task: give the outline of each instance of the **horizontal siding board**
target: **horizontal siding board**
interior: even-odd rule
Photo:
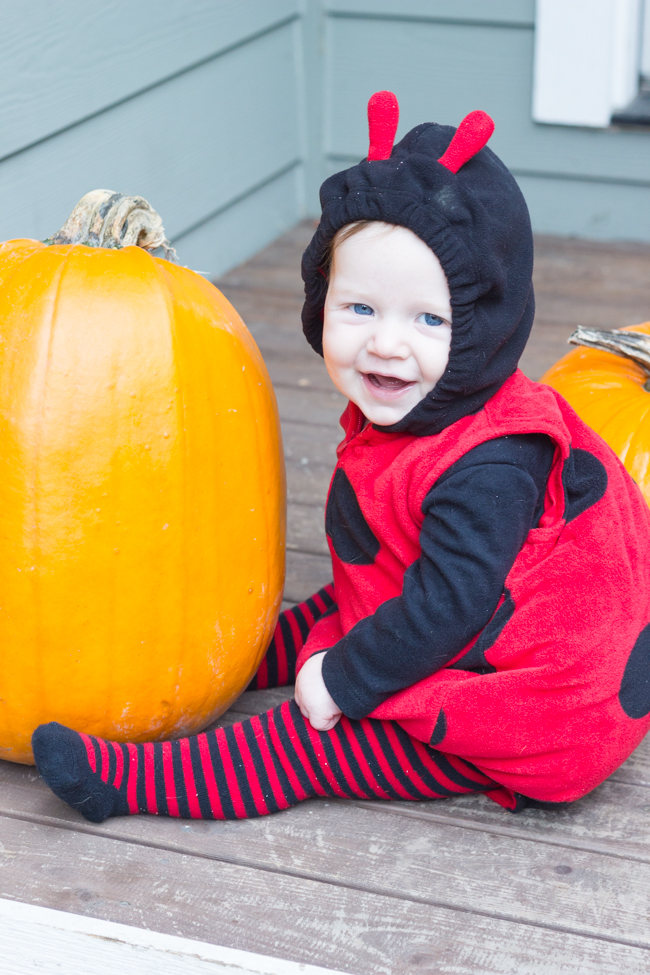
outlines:
[[[537,232],[578,236],[593,239],[650,241],[650,187],[598,183],[589,181],[554,179],[538,176],[517,175],[517,180],[526,199],[531,215],[532,226]],[[650,308],[645,317],[650,317]]]
[[[363,156],[367,150],[366,102],[373,91],[384,88],[395,91],[400,102],[399,138],[415,125],[428,120],[457,125],[462,117],[476,107],[494,114],[498,126],[490,145],[504,143],[515,122],[519,129],[524,120],[521,116],[521,97],[512,93],[513,84],[520,86],[531,70],[531,31],[524,29],[518,30],[448,24],[375,21],[330,18],[328,22],[328,62],[326,151],[330,154]]]
[[[0,164],[0,239],[18,236],[44,238],[60,227],[79,198],[89,190],[102,187],[146,197],[162,216],[168,235],[173,238],[300,158],[295,79],[295,24],[290,24],[199,68],[89,121]]]
[[[190,66],[267,29],[297,12],[298,0],[185,0],[181,3],[162,3],[157,0],[113,0],[109,3],[89,3],[84,0],[59,0],[55,3],[44,3],[40,0],[22,0],[18,3],[2,5],[2,30],[0,34],[0,158],[33,143]]]
[[[300,217],[299,205],[301,172],[297,165],[246,195],[188,234],[175,244],[180,262],[212,278],[224,273],[264,247],[298,221]]]
[[[531,119],[533,30],[439,23],[419,23],[330,17],[328,23],[328,61],[326,154],[341,160],[360,158],[367,150],[366,100],[373,91],[384,87],[395,91],[400,101],[402,118],[398,138],[414,125],[427,120],[456,125],[470,111],[480,107],[495,117],[496,129],[490,144],[514,171],[532,171],[584,179],[607,179],[645,183],[650,180],[650,131],[597,130],[536,124]]]
[[[393,0],[326,0],[324,5],[329,14],[337,15],[361,15],[371,17],[414,17],[433,20],[449,20],[485,23],[500,23],[521,26],[534,26],[534,0],[492,0],[488,3],[484,0],[402,0],[398,3]]]

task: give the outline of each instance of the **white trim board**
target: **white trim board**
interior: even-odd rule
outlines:
[[[641,0],[536,0],[536,15],[533,102],[533,118],[536,122],[604,128],[609,125],[612,112],[625,106],[637,93],[640,54]]]
[[[118,972],[122,975],[346,975],[328,969],[145,930],[125,925],[0,898],[0,951],[2,975],[114,975]]]

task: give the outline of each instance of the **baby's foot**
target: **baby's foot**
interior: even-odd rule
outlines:
[[[56,795],[92,822],[99,823],[111,816],[128,815],[129,810],[126,798],[113,786],[103,781],[99,773],[93,771],[89,762],[87,749],[80,735],[76,732],[56,722],[51,722],[40,726],[33,732],[32,745],[36,767],[46,783]]]

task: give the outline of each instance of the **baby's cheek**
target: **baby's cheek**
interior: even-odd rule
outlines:
[[[423,387],[427,386],[426,393],[433,389],[443,374],[448,364],[450,348],[450,334],[431,337],[419,345],[416,353],[421,374],[423,378]]]
[[[335,321],[325,325],[323,333],[323,346],[326,364],[330,361],[335,369],[351,368],[359,351],[358,337],[353,327]]]
[[[324,358],[329,377],[336,387],[340,389],[342,382],[342,370],[339,363],[331,357],[326,354]]]
[[[358,353],[358,349],[350,340],[343,329],[337,330],[331,329],[327,342],[325,338],[323,343],[325,364],[330,378],[340,391],[349,396],[350,388],[356,377],[356,371],[355,364]]]

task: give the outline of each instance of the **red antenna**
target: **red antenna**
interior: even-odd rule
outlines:
[[[494,123],[490,116],[481,110],[477,110],[470,113],[462,120],[445,152],[439,159],[439,163],[455,174],[470,159],[486,145],[494,130]]]
[[[394,93],[387,91],[380,91],[373,94],[368,102],[369,148],[367,159],[369,161],[386,159],[390,157],[392,150],[399,119],[399,107],[397,99]]]

